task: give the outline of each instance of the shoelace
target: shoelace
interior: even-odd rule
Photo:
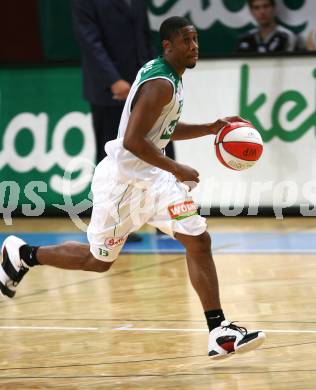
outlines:
[[[243,327],[235,325],[234,322],[230,322],[232,323],[229,323],[229,325],[225,326],[222,327],[225,328],[227,330],[228,328],[239,332],[244,336],[246,336],[248,333],[247,329]]]
[[[29,268],[25,268],[22,264],[18,273],[18,280],[14,280],[8,279],[8,282],[7,280],[6,284],[8,288],[12,288],[13,286],[14,290],[22,279],[24,275],[28,272]]]

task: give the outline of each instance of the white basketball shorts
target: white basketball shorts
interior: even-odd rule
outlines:
[[[188,192],[187,186],[179,183],[173,175],[168,172],[161,170],[155,181],[146,184],[146,188],[137,184],[128,184],[118,181],[115,174],[115,166],[112,160],[105,158],[96,168],[92,182],[93,208],[91,220],[87,232],[91,252],[95,258],[107,262],[113,262],[118,256],[129,234],[139,229],[146,223],[152,225],[173,238],[175,232],[195,236],[202,234],[206,229],[206,221],[197,212],[197,208]]]

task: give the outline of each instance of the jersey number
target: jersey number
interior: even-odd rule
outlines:
[[[178,119],[171,121],[169,125],[164,131],[161,137],[161,139],[170,139],[179,120],[179,117]]]

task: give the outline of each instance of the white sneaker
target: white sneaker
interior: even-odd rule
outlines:
[[[27,245],[23,240],[17,237],[13,236],[8,236],[3,243],[1,251],[2,253],[2,263],[0,267],[0,292],[4,295],[10,298],[13,298],[16,292],[17,286],[29,269],[28,265],[21,259],[20,254],[20,248],[25,245]]]
[[[212,359],[221,359],[229,357],[234,353],[242,353],[250,351],[260,346],[264,341],[266,337],[262,331],[258,331],[248,332],[246,328],[240,327],[226,320],[221,322],[221,326],[214,329],[209,333],[208,354]]]

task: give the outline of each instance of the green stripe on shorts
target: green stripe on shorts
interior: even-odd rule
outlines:
[[[198,215],[198,212],[196,211],[192,211],[194,212],[190,212],[180,216],[173,218],[174,219],[178,220],[182,220],[189,217],[194,215]]]

